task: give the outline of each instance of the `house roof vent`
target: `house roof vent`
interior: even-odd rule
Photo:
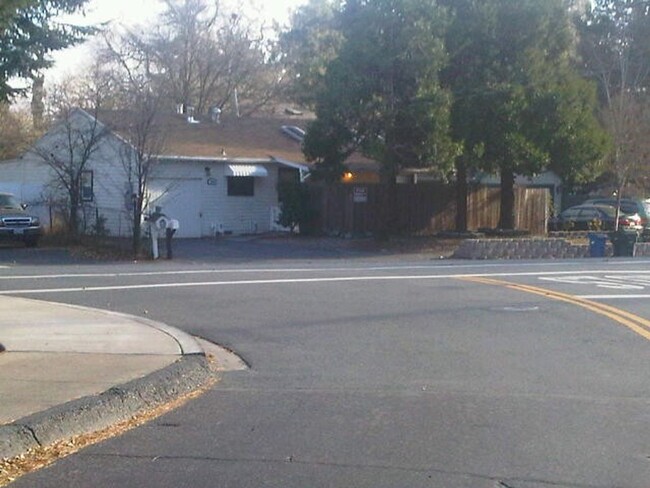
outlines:
[[[283,125],[281,128],[281,132],[290,138],[300,143],[302,143],[304,139],[305,135],[305,131],[297,126],[293,126]]]

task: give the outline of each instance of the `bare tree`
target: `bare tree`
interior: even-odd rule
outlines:
[[[129,111],[124,115],[121,132],[127,135],[130,145],[123,146],[120,157],[127,180],[132,229],[132,248],[135,257],[141,249],[142,227],[144,210],[148,207],[148,189],[151,176],[159,162],[159,156],[164,145],[166,132],[159,119],[159,100],[149,92],[140,93],[136,92],[131,98],[134,102]]]
[[[15,158],[29,146],[36,138],[38,134],[33,128],[30,119],[29,115],[25,110],[18,107],[10,107],[8,104],[0,102],[0,160]]]
[[[122,39],[122,45],[130,50],[130,59],[142,65],[149,79],[158,92],[164,92],[176,103],[194,107],[198,113],[207,113],[210,108],[215,107],[222,109],[230,103],[234,106],[241,100],[249,112],[264,105],[282,89],[284,79],[276,40],[266,34],[267,30],[264,25],[258,27],[239,13],[222,11],[218,2],[211,3],[207,0],[164,0],[167,7],[156,27],[142,33],[129,32]]]
[[[77,86],[70,82],[61,85],[53,90],[52,101],[55,112],[55,122],[50,131],[35,145],[33,150],[52,170],[54,176],[52,185],[64,193],[67,203],[67,223],[70,234],[75,236],[79,234],[79,215],[82,205],[82,183],[85,172],[96,154],[100,149],[101,143],[109,132],[108,128],[98,121],[98,114],[102,105],[102,94],[105,88],[91,81]]]
[[[126,144],[121,146],[120,158],[127,184],[125,199],[131,220],[132,249],[135,257],[139,254],[141,246],[143,214],[148,205],[148,190],[151,177],[160,160],[167,135],[167,131],[163,115],[167,107],[165,93],[156,92],[146,66],[129,40],[124,38],[116,40],[106,37],[105,49],[102,54],[102,59],[105,64],[104,76],[115,91],[115,102],[112,110],[104,115],[113,130],[124,138]]]

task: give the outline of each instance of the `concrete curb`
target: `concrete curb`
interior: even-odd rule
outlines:
[[[110,389],[100,394],[81,398],[20,419],[13,423],[0,426],[0,459],[18,456],[33,448],[44,446],[82,434],[94,432],[128,419],[139,412],[159,406],[200,387],[215,376],[204,354],[190,354],[181,357],[177,362],[144,377]]]

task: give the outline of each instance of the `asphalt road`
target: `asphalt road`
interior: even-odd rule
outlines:
[[[285,259],[210,259],[209,254],[199,260],[182,258],[174,262],[109,264],[28,262],[0,260],[0,293],[77,304],[147,316],[232,348],[250,364],[250,371],[225,374],[218,386],[188,405],[120,437],[92,447],[15,482],[16,487],[383,487],[545,488],[550,487],[648,487],[650,478],[650,321],[650,261],[641,259],[522,262],[439,261],[422,256],[341,255],[312,253],[300,260]]]

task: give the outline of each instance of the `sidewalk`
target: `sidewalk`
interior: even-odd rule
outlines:
[[[132,316],[80,307],[26,299],[0,296],[0,342],[6,351],[0,353],[0,458],[14,457],[37,445],[45,445],[83,433],[101,429],[130,417],[138,411],[164,403],[179,395],[197,388],[213,376],[202,349],[194,338],[179,330],[156,322]]]

